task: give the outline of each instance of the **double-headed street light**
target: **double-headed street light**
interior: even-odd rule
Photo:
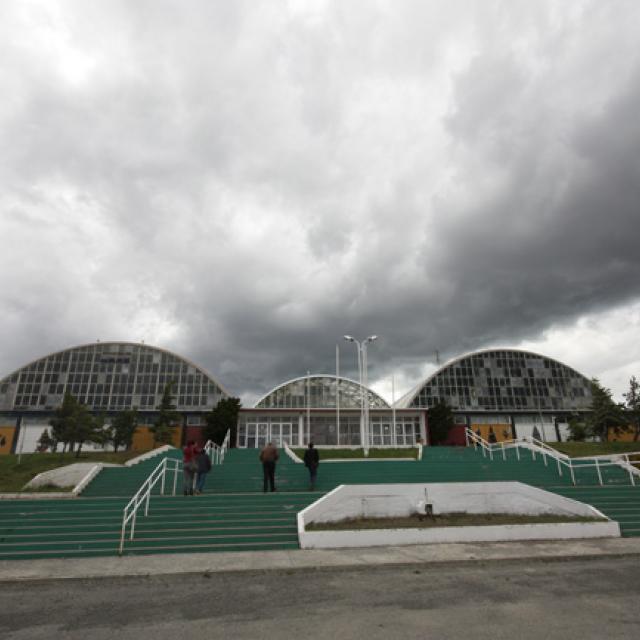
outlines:
[[[367,345],[377,339],[377,335],[372,335],[361,341],[357,340],[351,336],[345,334],[344,339],[355,344],[357,349],[358,361],[359,382],[361,390],[361,440],[365,455],[368,455],[369,447],[369,408],[368,385]]]

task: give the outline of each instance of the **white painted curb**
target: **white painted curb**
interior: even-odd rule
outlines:
[[[125,466],[129,467],[135,465],[148,459],[169,451],[176,448],[170,445],[163,445],[163,446],[156,448],[129,460],[124,463],[124,467]]]

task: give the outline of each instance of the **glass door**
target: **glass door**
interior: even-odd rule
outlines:
[[[257,425],[254,423],[247,423],[246,428],[246,448],[256,448],[257,432]]]
[[[259,449],[267,445],[269,434],[269,425],[265,423],[257,423],[256,445]]]
[[[281,428],[281,424],[277,423],[272,423],[270,426],[270,441],[277,447],[281,447],[282,445]]]

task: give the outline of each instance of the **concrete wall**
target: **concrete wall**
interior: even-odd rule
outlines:
[[[420,544],[436,542],[459,542],[518,539],[540,539],[620,536],[619,527],[615,522],[541,524],[384,530],[307,532],[306,525],[312,522],[334,522],[348,518],[367,517],[404,517],[415,513],[426,500],[432,503],[435,514],[458,512],[473,513],[503,513],[533,515],[555,514],[594,517],[604,517],[601,513],[589,505],[516,482],[499,482],[495,483],[453,483],[340,486],[298,514],[298,532],[302,548],[333,548],[340,547],[400,544]]]

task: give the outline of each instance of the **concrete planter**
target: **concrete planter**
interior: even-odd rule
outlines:
[[[423,529],[350,530],[333,531],[306,531],[306,525],[312,522],[336,522],[346,518],[367,517],[404,517],[416,512],[426,499],[433,504],[435,514],[458,512],[475,513],[507,513],[525,515],[549,515],[576,516],[604,518],[603,514],[591,506],[516,482],[499,482],[495,483],[445,483],[429,484],[340,486],[298,514],[298,533],[301,547],[306,549],[449,543],[472,543],[525,540],[546,540],[620,537],[619,524],[610,520],[591,522],[446,527]]]

